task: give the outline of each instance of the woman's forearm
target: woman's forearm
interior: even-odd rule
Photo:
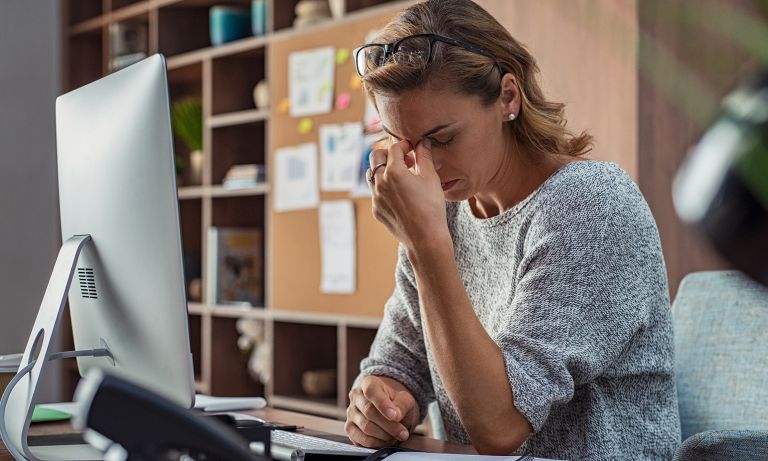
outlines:
[[[503,355],[497,344],[491,339],[477,317],[462,282],[455,264],[452,242],[436,240],[407,253],[414,268],[424,323],[438,371],[448,394],[477,450],[481,453],[507,454],[516,449],[524,442],[530,431],[530,424],[514,405],[512,392],[506,372]]]

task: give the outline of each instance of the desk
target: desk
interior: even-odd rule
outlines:
[[[345,435],[344,422],[282,410],[268,408],[262,410],[246,412],[269,421],[290,424],[300,425],[313,430],[320,431],[335,435]],[[433,452],[458,453],[477,453],[468,446],[450,443],[425,437],[414,436],[402,445],[417,450]],[[55,423],[33,424],[31,430],[32,435],[58,434],[76,432],[67,421],[62,423]],[[0,442],[0,461],[13,461],[12,456]]]

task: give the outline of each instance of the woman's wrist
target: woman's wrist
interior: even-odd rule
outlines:
[[[429,238],[412,244],[406,247],[406,252],[408,259],[416,272],[421,268],[440,267],[447,261],[454,261],[454,251],[453,242],[449,234],[448,236]]]

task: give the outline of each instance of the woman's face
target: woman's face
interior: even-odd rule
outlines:
[[[478,98],[446,90],[418,89],[394,96],[376,95],[376,101],[383,127],[396,141],[407,140],[414,146],[418,156],[426,151],[423,140],[429,138],[434,166],[440,178],[446,200],[460,201],[485,193],[507,160],[503,124],[503,108],[501,104],[492,104],[486,107],[482,106]]]

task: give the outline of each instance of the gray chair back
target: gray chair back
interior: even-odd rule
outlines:
[[[768,289],[752,281],[736,270],[691,273],[681,283],[673,308],[676,355],[676,374],[682,435],[684,440],[695,434],[710,430],[768,430]]]

